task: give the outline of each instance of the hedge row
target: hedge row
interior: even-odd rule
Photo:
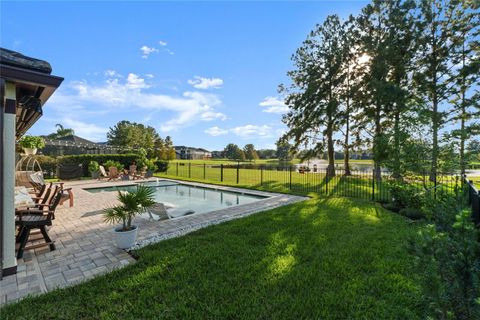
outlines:
[[[105,163],[106,161],[111,160],[119,162],[125,167],[123,168],[127,168],[137,159],[141,156],[137,154],[85,154],[81,155],[69,155],[63,156],[58,158],[58,165],[66,165],[81,164],[82,166],[84,176],[89,176],[88,166],[91,161],[96,161],[101,165]]]

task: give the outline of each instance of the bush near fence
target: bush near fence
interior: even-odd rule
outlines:
[[[156,164],[157,168],[156,172],[167,172],[167,171],[169,167],[169,162],[167,161],[162,160],[159,160],[155,161],[155,166]]]
[[[59,165],[65,165],[82,164],[83,170],[83,176],[89,176],[88,167],[90,161],[96,161],[101,165],[110,160],[120,162],[126,169],[135,160],[141,156],[137,154],[84,154],[82,155],[70,155],[59,157],[57,160]]]

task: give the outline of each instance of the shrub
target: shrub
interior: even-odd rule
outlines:
[[[149,171],[150,170],[156,171],[157,169],[157,165],[155,164],[155,160],[151,159],[147,159],[145,162],[145,165]]]
[[[104,167],[108,169],[108,168],[112,167],[116,167],[120,173],[121,172],[122,172],[125,167],[124,165],[117,161],[109,160],[108,160],[104,163]]]
[[[82,164],[83,170],[83,176],[89,176],[88,167],[90,161],[95,161],[102,164],[109,160],[116,161],[122,164],[122,169],[129,166],[139,155],[130,153],[131,154],[91,154],[75,155],[71,155],[63,156],[58,158],[58,164]]]
[[[157,168],[156,172],[167,172],[169,166],[169,162],[168,161],[158,160],[154,162]]]
[[[145,166],[145,163],[146,159],[144,158],[138,158],[134,161],[136,162],[137,170],[137,171],[141,171]]]
[[[90,161],[89,166],[88,164],[88,169],[91,174],[95,173],[99,171],[99,163],[96,161]]]
[[[18,142],[21,147],[35,149],[35,148],[40,149],[44,147],[45,146],[45,142],[43,138],[38,136],[25,135]]]
[[[424,205],[425,197],[421,193],[420,189],[414,186],[407,183],[396,183],[390,186],[391,202],[393,207],[397,209],[392,211],[399,211],[406,208],[421,210]]]
[[[417,220],[425,218],[425,215],[422,210],[415,208],[408,208],[408,207],[400,210],[399,213],[400,215],[404,216],[413,220]]]
[[[418,269],[422,274],[424,291],[427,301],[426,305],[430,314],[424,318],[451,319],[480,319],[480,245],[479,241],[480,234],[471,221],[471,212],[462,202],[459,198],[451,197],[449,199],[433,200],[429,206],[433,213],[429,220],[429,224],[421,230],[418,236],[410,240],[410,247],[415,256]]]

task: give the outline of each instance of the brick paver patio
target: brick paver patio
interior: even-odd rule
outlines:
[[[58,287],[64,287],[78,283],[114,269],[122,267],[135,261],[127,252],[116,248],[114,243],[112,230],[113,226],[104,223],[101,213],[103,209],[117,204],[115,192],[90,193],[82,189],[88,187],[104,187],[113,185],[132,184],[132,181],[116,182],[101,182],[94,180],[85,180],[66,183],[65,187],[72,187],[75,195],[75,205],[71,209],[67,203],[57,209],[53,226],[49,230],[49,234],[55,242],[56,250],[50,251],[48,247],[25,251],[23,258],[18,261],[18,271],[16,275],[4,277],[0,282],[0,305],[18,300],[29,294],[38,294],[46,292]],[[182,218],[162,221],[154,221],[142,216],[135,219],[135,224],[139,225],[138,242],[144,244],[164,238],[172,237],[187,233],[213,223],[218,223],[291,203],[304,200],[306,198],[290,195],[269,193],[221,186],[214,186],[218,189],[233,191],[238,191],[270,197],[248,204],[235,206],[220,210],[201,214],[187,216]],[[206,186],[199,183],[192,183],[180,182],[198,186]]]

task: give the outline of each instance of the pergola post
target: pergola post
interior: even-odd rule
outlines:
[[[1,170],[2,170],[2,213],[1,217],[2,233],[2,276],[16,273],[16,269],[17,263],[15,253],[15,217],[14,198],[15,176],[15,151],[16,129],[16,87],[14,83],[5,82],[5,95],[2,126],[2,158],[3,162]]]

